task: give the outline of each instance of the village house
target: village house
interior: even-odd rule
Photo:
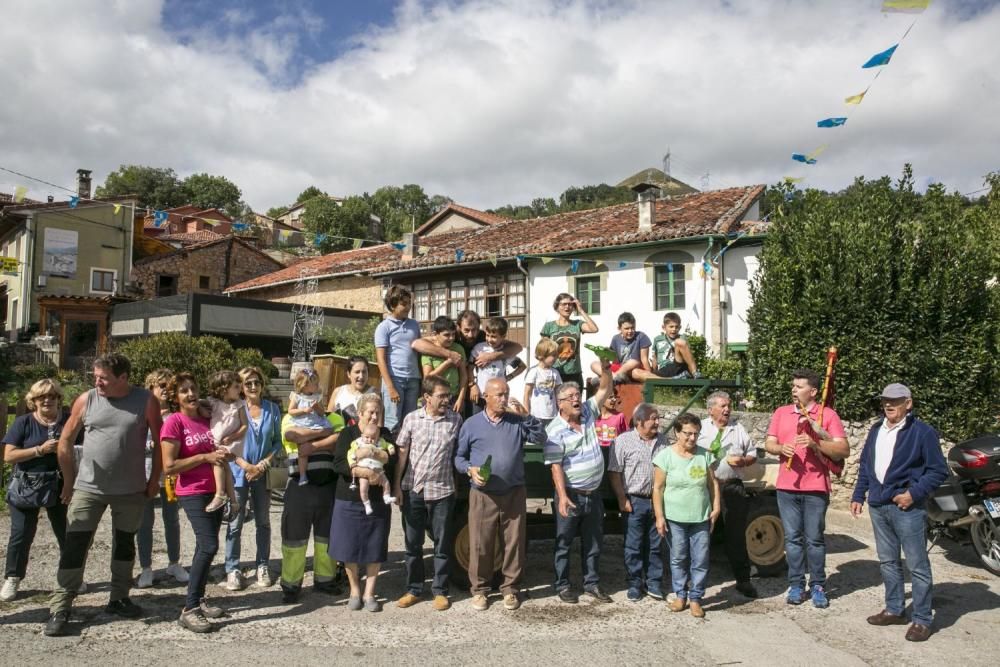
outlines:
[[[390,283],[404,284],[414,292],[413,316],[426,329],[435,317],[472,309],[485,317],[503,315],[510,324],[509,338],[525,346],[524,359],[533,364],[530,352],[544,323],[554,318],[553,299],[562,291],[578,296],[601,330],[589,341],[606,345],[617,329],[617,316],[625,310],[634,313],[639,328],[652,338],[660,332],[664,313],[678,311],[686,329],[702,335],[716,354],[745,349],[749,335],[745,318],[750,303],[749,282],[755,272],[766,223],[760,222],[759,203],[765,186],[757,185],[657,198],[657,188],[639,184],[637,202],[526,220],[512,220],[452,203],[399,242],[328,254],[231,287],[225,292],[245,298],[292,302],[301,300],[295,286],[305,275],[319,279],[319,288],[311,298],[316,305],[361,310],[381,310],[381,296]],[[592,360],[590,351],[583,350],[585,367]]]

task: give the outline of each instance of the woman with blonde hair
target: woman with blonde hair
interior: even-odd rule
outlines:
[[[69,415],[62,408],[63,391],[57,380],[45,378],[34,383],[24,398],[31,411],[17,418],[2,439],[4,460],[13,466],[13,475],[7,493],[7,501],[10,511],[10,533],[6,554],[5,579],[0,592],[0,601],[15,600],[21,582],[25,576],[31,548],[36,532],[40,509],[45,509],[54,534],[61,551],[66,531],[67,506],[60,502],[63,481],[60,474],[56,454],[58,440]]]

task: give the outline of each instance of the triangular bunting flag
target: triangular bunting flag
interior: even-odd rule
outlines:
[[[804,177],[797,177],[785,176],[783,180],[786,183],[793,184],[801,182],[806,178]]]
[[[239,222],[234,222],[232,226],[234,230],[239,231],[244,231],[250,226],[246,223],[241,222],[237,221]]]
[[[518,254],[520,255],[516,255],[516,257],[517,261],[522,262],[526,259],[526,256],[524,255]]]
[[[314,245],[318,247],[321,246],[327,237],[325,234],[317,234],[314,239]]]
[[[428,254],[431,250],[429,247],[418,247],[418,254],[423,255],[424,255]]]
[[[826,150],[827,146],[828,145],[824,144],[806,155],[806,158],[814,160],[821,154]]]
[[[618,264],[618,268],[622,269],[627,267],[627,262],[624,261],[620,261]]]
[[[69,204],[70,208],[76,208],[78,204],[80,199],[79,196],[74,195],[72,196],[71,196],[69,200]]]
[[[824,128],[830,128],[842,126],[846,123],[848,117],[832,117],[817,122],[817,127]]]
[[[803,154],[796,153],[791,155],[793,160],[807,164],[814,164],[818,161],[812,158],[810,158]]]
[[[455,252],[455,256],[456,262],[461,262],[464,257],[465,253],[464,250],[460,249],[456,249]]]
[[[114,213],[117,214],[120,212],[121,208],[121,204],[114,204]]]
[[[580,260],[576,259],[572,259],[574,260],[571,260],[571,272],[575,274],[578,270],[580,265]]]
[[[604,261],[598,260],[596,261],[595,262],[595,268],[598,268],[604,265]]]
[[[851,105],[859,105],[867,93],[868,89],[867,89],[861,93],[854,95],[848,97],[844,100],[846,104]]]
[[[157,210],[154,213],[154,225],[159,228],[167,221],[168,215],[167,211]]]
[[[884,0],[881,9],[882,13],[901,13],[916,14],[921,13],[927,9],[931,0]]]
[[[541,260],[543,264],[548,264],[553,261],[553,258],[549,257],[542,257]]]
[[[898,46],[898,44],[896,44],[882,52],[873,55],[866,63],[862,65],[863,69],[883,66],[889,64],[890,60]]]
[[[28,189],[26,186],[19,185],[15,187],[13,195],[13,201],[16,203],[20,203],[25,199]]]
[[[402,242],[395,242],[391,244],[393,248],[397,250],[402,251],[406,248],[406,244]]]
[[[497,266],[497,255],[494,253],[490,253],[488,259],[494,268],[495,267]]]
[[[353,245],[353,249],[358,249],[362,247],[363,241],[362,239],[354,239],[352,245]]]

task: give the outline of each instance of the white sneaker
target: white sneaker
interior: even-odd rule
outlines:
[[[242,575],[239,570],[234,570],[228,573],[225,584],[225,588],[230,591],[239,591],[243,589],[244,583]]]
[[[0,601],[5,601],[5,602],[14,600],[18,592],[21,578],[17,577],[9,577],[6,578],[0,591]]]
[[[139,588],[149,588],[153,586],[154,582],[153,572],[151,568],[143,568],[137,580],[136,586]]]
[[[273,583],[268,566],[262,564],[257,567],[257,579],[256,586],[263,588],[270,587]]]
[[[189,579],[188,573],[180,564],[175,562],[168,565],[165,572],[168,576],[172,576],[176,582],[183,584],[188,583]]]
[[[86,582],[82,581],[80,586],[77,590],[77,594],[84,594],[88,591],[88,586]]]

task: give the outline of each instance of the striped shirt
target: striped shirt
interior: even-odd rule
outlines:
[[[454,471],[452,461],[458,436],[463,420],[458,414],[447,408],[442,416],[430,416],[423,407],[405,416],[396,443],[398,447],[408,450],[407,466],[401,483],[402,489],[423,492],[425,501],[439,500],[455,493]]]
[[[580,420],[581,431],[573,430],[561,416],[556,416],[546,429],[547,439],[543,451],[544,461],[546,465],[558,464],[562,466],[568,488],[583,491],[593,491],[599,487],[603,477],[604,461],[595,426],[596,419],[600,413],[595,400],[591,398],[583,405]]]
[[[654,441],[643,440],[634,429],[619,435],[611,445],[609,452],[608,471],[621,473],[623,486],[626,494],[647,497],[652,497],[653,467],[653,458],[663,449],[669,445],[664,434],[658,433]]]

